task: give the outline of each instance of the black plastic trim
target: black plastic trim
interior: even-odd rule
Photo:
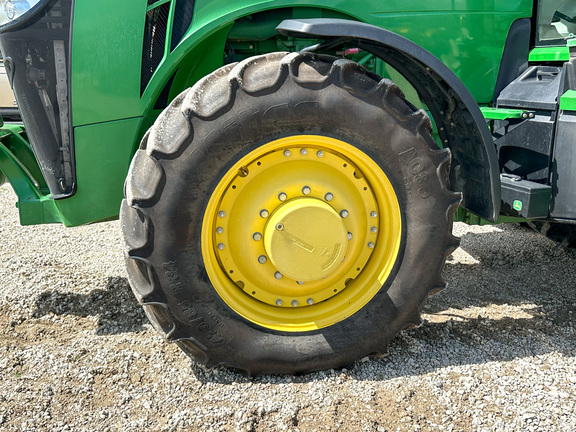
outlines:
[[[500,210],[500,170],[491,134],[484,118],[474,98],[455,74],[437,58],[423,48],[403,37],[379,27],[359,22],[339,19],[293,19],[284,21],[276,28],[280,34],[290,37],[324,39],[333,46],[348,45],[363,49],[373,54],[395,68],[417,91],[421,99],[428,107],[437,126],[439,135],[445,146],[451,148],[453,159],[451,173],[452,188],[463,193],[463,207],[488,220],[496,221]],[[319,45],[315,49],[323,48]]]
[[[526,70],[528,66],[528,62],[532,24],[530,19],[526,18],[522,18],[513,22],[509,30],[507,38],[505,43],[494,93],[493,102],[495,105],[500,92]]]

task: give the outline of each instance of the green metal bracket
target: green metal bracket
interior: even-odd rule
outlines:
[[[566,111],[576,111],[576,90],[567,90],[560,98],[560,109]]]
[[[559,47],[560,46],[549,47],[542,47],[534,48],[529,54],[529,62],[541,62],[560,61],[564,62],[569,61],[570,55],[568,46]]]
[[[495,120],[518,119],[524,119],[533,118],[535,115],[534,111],[521,110],[515,109],[505,109],[489,107],[479,107],[482,113],[486,120]]]
[[[55,202],[46,194],[45,183],[42,177],[37,177],[40,172],[28,143],[19,135],[23,131],[22,127],[13,125],[6,125],[0,131],[0,169],[11,185],[18,197],[17,206],[19,210],[21,225],[28,225],[46,223],[58,223],[63,221]],[[26,161],[30,162],[30,158],[34,162],[26,165]]]
[[[454,216],[454,221],[459,222],[463,222],[469,225],[477,225],[482,226],[489,225],[493,225],[505,223],[518,223],[527,222],[528,219],[510,216],[500,215],[495,222],[491,222],[487,220],[483,219],[477,215],[468,211],[461,207],[459,207]]]

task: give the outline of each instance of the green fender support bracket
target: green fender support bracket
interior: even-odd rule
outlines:
[[[21,225],[64,222],[53,200],[49,197],[45,184],[28,143],[22,136],[23,128],[17,125],[4,125],[0,131],[0,170],[12,186],[18,198],[17,206],[19,210]]]
[[[535,114],[533,111],[522,110],[514,109],[507,109],[488,107],[480,107],[482,113],[486,120],[495,120],[518,119],[522,119],[533,118]]]

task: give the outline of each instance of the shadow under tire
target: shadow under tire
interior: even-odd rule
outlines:
[[[126,246],[127,268],[131,287],[155,328],[199,362],[208,366],[225,365],[243,370],[250,375],[266,373],[301,373],[347,365],[368,354],[387,352],[388,343],[400,330],[420,324],[420,310],[429,295],[445,286],[440,274],[447,256],[459,243],[451,233],[453,216],[461,197],[448,189],[450,151],[438,149],[431,135],[431,122],[422,110],[415,111],[392,82],[372,74],[352,61],[308,53],[272,53],[222,67],[174,99],[146,135],[133,160],[126,183],[126,196],[121,209],[121,222]]]

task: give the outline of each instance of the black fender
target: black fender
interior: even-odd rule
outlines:
[[[326,41],[308,50],[314,51],[345,45],[356,47],[371,53],[396,69],[415,88],[422,102],[426,104],[434,120],[444,147],[449,147],[452,153],[451,183],[454,190],[463,193],[462,207],[490,221],[496,221],[500,210],[500,171],[496,152],[492,137],[485,120],[475,100],[466,87],[452,71],[436,57],[422,47],[399,35],[376,26],[354,21],[341,19],[290,19],[282,22],[276,29],[280,34],[291,37],[322,39]]]

